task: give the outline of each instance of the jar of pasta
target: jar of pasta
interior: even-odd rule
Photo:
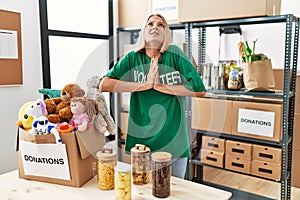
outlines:
[[[144,145],[140,144],[136,144],[131,150],[131,158],[132,174],[133,184],[137,185],[141,185],[146,184],[150,182],[150,149]]]
[[[171,159],[172,155],[170,153],[166,152],[156,152],[151,155],[152,161],[152,195],[159,198],[165,198],[169,196],[170,194],[170,189],[171,173],[172,163]]]
[[[118,163],[116,167],[115,165],[115,190],[116,200],[131,200],[131,166],[125,163]]]
[[[114,150],[110,149],[101,149],[96,155],[98,159],[98,165],[97,167],[98,171],[97,176],[98,184],[98,188],[102,190],[110,190],[114,189],[114,167],[116,166],[117,158],[117,154],[112,151]]]

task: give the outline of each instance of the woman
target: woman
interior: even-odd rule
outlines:
[[[174,45],[170,45],[171,41],[171,35],[169,27],[164,17],[159,14],[152,14],[147,18],[146,22],[141,31],[137,42],[138,46],[137,50],[128,53],[108,72],[101,82],[99,88],[103,92],[132,92],[130,103],[128,126],[127,135],[125,145],[125,151],[128,153],[135,144],[143,144],[150,148],[152,152],[159,151],[165,151],[171,153],[173,158],[172,169],[172,175],[178,177],[184,178],[187,164],[187,159],[190,155],[189,145],[185,114],[185,96],[199,97],[203,97],[206,91],[203,83],[199,75],[190,61],[180,48]]]

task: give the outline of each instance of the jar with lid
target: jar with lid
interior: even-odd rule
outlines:
[[[171,160],[172,156],[170,153],[166,152],[156,152],[151,155],[152,161],[152,195],[159,198],[165,198],[169,196],[170,194],[170,190],[171,172],[172,162]]]
[[[114,189],[114,167],[116,166],[117,158],[117,154],[111,149],[101,149],[96,155],[98,159],[98,165],[97,167],[98,171],[97,176],[98,184],[98,188],[102,190],[110,190]]]
[[[140,144],[136,144],[131,150],[131,158],[132,174],[133,184],[137,185],[141,185],[146,184],[150,182],[150,149],[144,145]]]
[[[114,171],[115,169],[115,190],[116,200],[131,200],[131,166],[125,163],[118,163],[116,167],[115,165]]]

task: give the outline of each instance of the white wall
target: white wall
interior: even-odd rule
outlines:
[[[19,108],[26,102],[37,98],[41,98],[37,91],[40,88],[42,88],[42,70],[41,55],[40,34],[40,30],[38,6],[38,0],[0,0],[0,9],[5,10],[13,11],[21,13],[22,50],[23,60],[23,84],[20,86],[0,87],[0,95],[1,99],[0,106],[1,113],[0,120],[1,133],[0,134],[0,174],[17,168],[17,152],[15,151],[16,141],[16,136],[17,128],[15,124],[17,120],[18,112]]]

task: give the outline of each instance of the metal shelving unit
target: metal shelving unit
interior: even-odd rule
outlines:
[[[297,65],[298,57],[299,33],[299,28],[300,22],[298,18],[291,14],[286,15],[258,17],[234,19],[219,20],[198,22],[186,23],[185,26],[186,40],[188,52],[188,56],[191,56],[192,48],[191,37],[192,29],[199,28],[198,55],[198,64],[200,65],[205,63],[206,38],[206,29],[210,27],[214,27],[232,25],[246,25],[257,24],[280,23],[285,23],[285,45],[284,68],[284,84],[283,91],[279,93],[263,93],[239,91],[216,90],[208,91],[209,93],[226,96],[224,98],[231,98],[235,100],[242,100],[242,96],[257,96],[276,99],[281,99],[283,107],[282,114],[282,139],[279,143],[274,142],[225,134],[221,133],[214,133],[198,130],[193,130],[197,132],[197,135],[198,146],[201,144],[202,135],[207,135],[236,140],[268,145],[278,147],[282,149],[282,157],[281,178],[280,182],[281,188],[281,199],[286,200],[291,198],[291,173],[292,153],[292,149],[294,125],[295,90],[296,84]],[[191,178],[191,173],[188,177],[197,182],[203,182],[203,166],[199,158],[191,158],[189,163],[196,166],[197,170],[197,177]],[[192,112],[190,105],[188,114]],[[201,148],[197,147],[198,153]]]

